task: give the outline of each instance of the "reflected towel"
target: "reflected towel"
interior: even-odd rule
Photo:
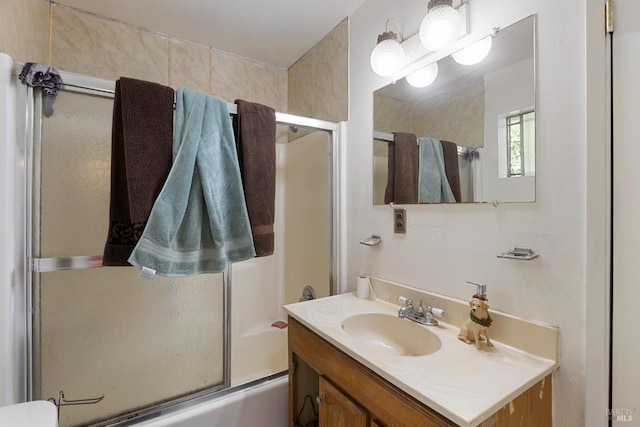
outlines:
[[[111,172],[109,231],[103,254],[103,266],[130,266],[128,259],[133,249],[138,241],[149,218],[153,205],[163,186],[171,168],[172,158],[174,89],[158,84],[124,77],[116,81],[112,127]]]
[[[456,202],[447,179],[445,172],[442,145],[439,140],[432,138],[422,138],[418,138],[420,157],[419,176],[419,186],[418,199],[419,203],[427,203]]]
[[[257,257],[268,256],[274,253],[275,184],[276,172],[275,150],[276,130],[276,123],[275,110],[270,107],[237,99],[235,102],[238,107],[234,123],[238,156],[249,218],[251,225],[254,244]]]
[[[456,202],[461,202],[461,188],[459,171],[458,150],[457,144],[447,141],[440,141],[442,145],[444,162],[445,173],[451,190],[454,196]]]
[[[412,134],[398,132],[394,134],[394,142],[389,144],[388,175],[387,186],[385,192],[385,204],[392,202],[399,204],[415,204],[418,200],[417,196],[418,192],[418,149],[416,136]]]
[[[143,234],[129,259],[130,264],[150,268],[164,276],[184,276],[205,273],[216,273],[224,271],[229,263],[253,258],[255,254],[238,165],[235,143],[226,101],[183,87],[177,91],[176,116],[174,139],[174,163],[166,182],[154,206]]]

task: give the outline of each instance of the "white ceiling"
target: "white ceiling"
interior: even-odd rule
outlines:
[[[353,13],[366,0],[85,0],[52,0],[57,3],[127,23],[146,30],[155,31],[282,67],[289,67],[327,34],[346,17]]]

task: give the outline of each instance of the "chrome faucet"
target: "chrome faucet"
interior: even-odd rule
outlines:
[[[397,300],[404,304],[400,309],[398,313],[398,318],[405,318],[427,326],[437,326],[438,322],[433,315],[446,316],[446,312],[440,309],[429,306],[424,309],[422,300],[421,302],[420,300],[418,308],[414,308],[412,299],[401,296]]]

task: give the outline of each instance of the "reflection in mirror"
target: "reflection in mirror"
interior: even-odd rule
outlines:
[[[479,202],[535,202],[536,141],[535,134],[535,17],[531,16],[494,33],[489,53],[481,62],[471,65],[461,65],[450,56],[437,61],[437,76],[430,85],[420,88],[413,87],[404,79],[374,92],[373,189],[374,204],[452,203]]]

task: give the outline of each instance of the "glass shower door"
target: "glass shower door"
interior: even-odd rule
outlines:
[[[139,413],[146,408],[183,397],[228,386],[228,370],[225,366],[227,347],[225,311],[227,294],[223,274],[205,275],[179,279],[159,277],[146,281],[138,277],[138,270],[132,267],[101,267],[81,269],[66,269],[60,259],[101,255],[107,234],[109,208],[112,99],[83,93],[61,91],[55,100],[53,116],[41,120],[41,144],[34,143],[33,210],[33,256],[36,260],[33,276],[33,398],[38,399],[58,398],[60,390],[70,400],[105,396],[100,402],[92,405],[62,406],[60,413],[60,427],[86,425]]]

